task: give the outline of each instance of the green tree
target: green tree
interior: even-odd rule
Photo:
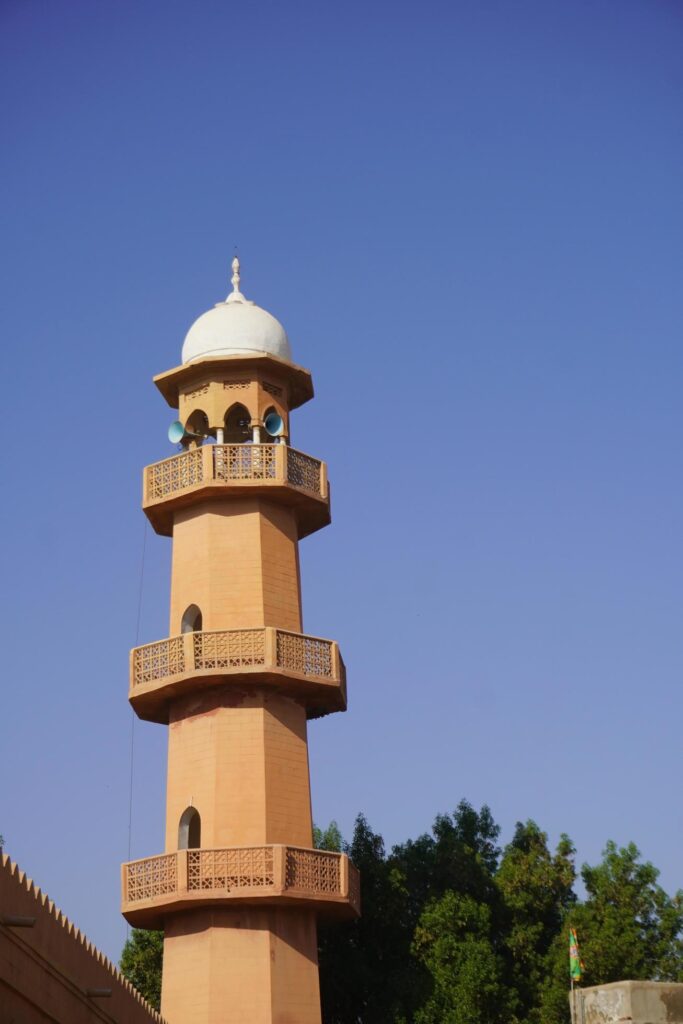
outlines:
[[[333,820],[325,830],[321,830],[317,825],[313,825],[313,844],[315,848],[333,852],[342,852],[344,848],[344,843],[342,835],[337,822]]]
[[[361,874],[362,917],[345,925],[322,923],[319,932],[321,989],[324,1024],[384,1024],[412,1020],[433,989],[433,979],[424,958],[414,955],[413,935],[427,902],[455,889],[481,903],[499,907],[494,879],[499,851],[497,844],[499,830],[486,806],[477,812],[467,801],[461,801],[453,815],[438,815],[431,833],[394,848],[387,858],[381,836],[374,833],[363,816],[359,816],[348,852]],[[325,833],[318,832],[319,842]]]
[[[359,919],[345,923],[321,921],[319,929],[319,955],[322,1007],[325,1024],[387,1024],[407,1016],[405,1006],[412,1007],[415,989],[420,987],[414,975],[422,972],[410,952],[412,929],[406,909],[407,896],[402,877],[388,862],[382,837],[373,831],[364,817],[360,814],[356,821],[352,842],[347,848],[350,858],[360,871],[362,915]]]
[[[594,868],[584,864],[581,872],[587,893],[587,901],[572,914],[572,921],[579,933],[582,955],[586,968],[586,984],[600,984],[624,978],[679,981],[683,976],[683,944],[680,937],[683,927],[683,892],[679,891],[670,898],[657,882],[659,872],[650,862],[640,862],[640,852],[633,843],[621,849],[611,840],[604,850],[602,862]]]
[[[503,914],[502,942],[507,965],[507,977],[518,998],[516,1020],[537,1024],[540,1020],[540,995],[547,978],[549,956],[567,913],[577,900],[572,888],[575,880],[574,848],[567,835],[562,835],[554,855],[549,851],[547,837],[534,821],[518,822],[512,840],[504,851],[496,877],[496,885],[502,898]]]
[[[159,1010],[160,1006],[163,953],[163,932],[138,929],[133,928],[125,943],[120,962],[121,971],[125,976],[155,1009]]]
[[[450,890],[471,896],[478,902],[495,902],[494,876],[500,851],[497,842],[500,830],[485,804],[478,813],[466,800],[461,800],[453,815],[438,815],[432,828],[432,835],[423,835],[394,848],[391,857],[392,866],[398,869],[404,878],[408,897],[408,907],[414,927],[428,901]]]
[[[552,1024],[569,1020],[567,997],[568,983],[568,927],[576,928],[585,969],[583,985],[603,984],[623,979],[683,981],[683,893],[679,891],[671,898],[658,884],[659,871],[650,862],[641,862],[639,849],[632,843],[622,849],[609,840],[598,866],[583,865],[581,873],[587,894],[587,899],[571,908],[549,954],[547,978],[540,997],[542,1019]]]
[[[413,944],[414,955],[424,964],[432,979],[432,991],[424,1006],[415,1013],[415,1024],[504,1024],[509,1021],[512,1008],[511,993],[505,984],[503,959],[495,950],[492,935],[492,915],[489,907],[476,902],[472,897],[450,891],[427,905],[416,928]]]

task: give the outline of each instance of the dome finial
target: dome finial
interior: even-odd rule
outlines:
[[[233,286],[233,292],[227,297],[226,302],[241,302],[245,301],[244,297],[240,290],[240,263],[239,259],[236,255],[232,261],[231,265],[233,273],[231,278],[231,282]]]
[[[240,290],[240,283],[241,279],[240,270],[240,260],[236,254],[232,261],[231,265],[233,273],[231,279],[233,290],[222,303],[216,303],[217,306],[228,304],[237,303],[249,305],[255,304],[247,299]]]

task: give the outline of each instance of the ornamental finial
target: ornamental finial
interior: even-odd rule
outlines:
[[[239,259],[236,255],[232,261],[232,268],[233,274],[231,280],[234,292],[240,293],[240,263]]]
[[[230,293],[225,301],[228,303],[235,302],[247,302],[240,290],[240,262],[236,254],[232,261],[231,265],[233,273],[232,275],[231,282],[233,286],[233,291]]]

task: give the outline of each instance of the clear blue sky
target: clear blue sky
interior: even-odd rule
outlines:
[[[671,891],[683,883],[681,871],[681,434],[683,182],[683,8],[673,0],[318,3],[3,0],[0,11],[3,418],[2,588],[3,654],[1,828],[9,851],[101,948],[117,958],[126,930],[118,912],[119,864],[127,855],[130,717],[126,657],[135,640],[144,516],[139,510],[141,467],[171,453],[165,434],[171,416],[150,379],[179,362],[183,336],[194,318],[228,293],[229,261],[239,245],[245,293],[285,322],[297,361],[312,369],[318,397],[294,418],[294,444],[330,463],[334,524],[302,544],[305,629],[340,641],[349,669],[350,712],[313,723],[310,734],[314,815],[319,824],[336,817],[347,837],[360,810],[390,844],[418,834],[463,797],[490,805],[507,841],[517,820],[533,817],[552,837],[568,831],[582,860],[596,861],[606,840],[636,841]],[[162,852],[166,730],[142,723],[136,729],[132,855]],[[167,636],[170,542],[148,532],[139,642]]]

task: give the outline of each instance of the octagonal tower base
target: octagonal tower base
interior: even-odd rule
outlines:
[[[208,908],[167,917],[165,922],[164,963],[161,1011],[166,1020],[198,1024],[321,1024],[315,913],[306,910],[244,907],[235,909]]]

